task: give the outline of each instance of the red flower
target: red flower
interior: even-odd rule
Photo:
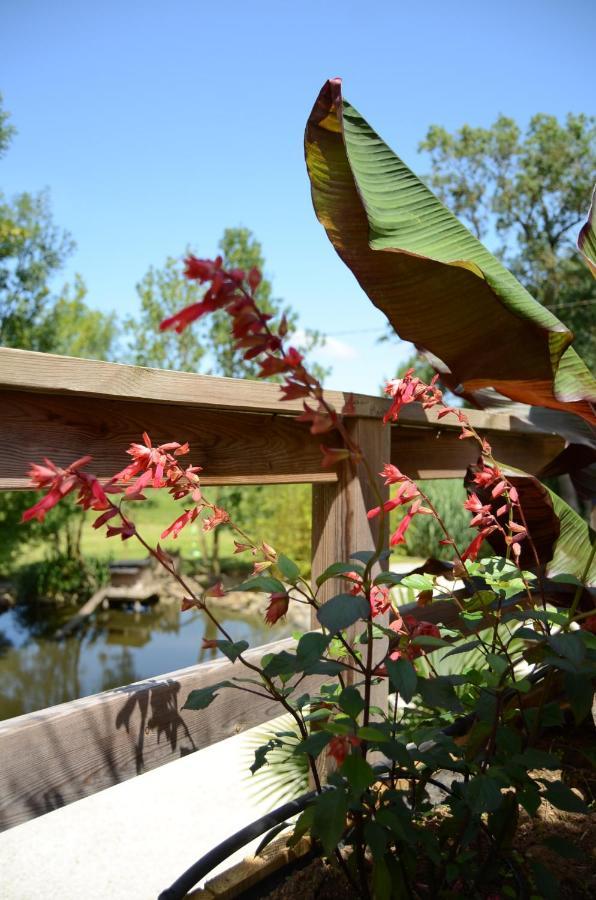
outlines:
[[[468,559],[475,561],[481,546],[486,536],[487,530],[483,530],[478,533],[464,552],[461,558],[464,562]]]
[[[212,509],[212,515],[204,518],[202,523],[203,531],[211,531],[216,527],[223,524],[227,524],[230,520],[228,513],[224,510],[215,506]]]
[[[372,586],[370,594],[370,604],[372,617],[375,617],[386,612],[391,607],[390,596],[390,587],[382,585],[384,586]]]
[[[217,271],[221,268],[222,262],[222,258],[218,256],[215,261],[196,258],[193,254],[185,259],[185,269],[184,273],[185,277],[191,280],[197,280],[203,283],[214,278]]]
[[[160,536],[162,540],[172,535],[175,540],[186,525],[193,522],[197,517],[199,513],[199,509],[196,507],[192,507],[191,509],[187,509],[169,526],[164,530]]]
[[[350,746],[359,746],[361,742],[360,739],[354,736],[343,736],[339,737],[333,737],[328,745],[327,755],[334,758],[339,767],[344,761],[348,753]]]
[[[596,614],[595,616],[591,616],[584,620],[581,624],[581,628],[594,634],[596,634]]]
[[[332,467],[342,462],[351,457],[351,452],[345,448],[330,448],[321,444],[320,448],[323,454],[321,465],[324,468]]]
[[[271,626],[273,626],[278,620],[286,615],[289,604],[289,595],[285,592],[271,593],[269,605],[265,614],[265,622]]]
[[[346,578],[353,583],[350,589],[350,594],[355,595],[360,594],[363,590],[363,584],[362,579],[360,574],[354,571],[350,572],[344,573],[342,577]]]
[[[396,530],[392,535],[390,541],[390,546],[396,546],[405,543],[405,534],[412,520],[418,511],[420,506],[420,501],[415,501],[405,515],[399,524]]]
[[[398,483],[409,479],[393,464],[385,464],[383,471],[379,473],[381,477],[385,478],[384,484],[387,485]]]
[[[202,649],[217,649],[217,640],[213,639],[202,638]]]

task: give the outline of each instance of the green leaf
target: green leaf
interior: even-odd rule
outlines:
[[[320,659],[327,649],[331,640],[331,635],[324,635],[318,632],[310,632],[303,635],[299,641],[296,650],[296,655],[304,666]]]
[[[588,716],[591,711],[594,693],[592,679],[588,676],[569,673],[565,673],[565,693],[569,701],[574,717],[576,723],[578,724]]]
[[[286,588],[281,581],[271,576],[265,575],[259,575],[240,584],[235,590],[240,591],[251,591],[268,593],[285,592]]]
[[[411,642],[416,645],[430,647],[434,648],[439,647],[449,647],[450,643],[442,638],[438,638],[430,635],[421,635],[413,638]]]
[[[568,812],[577,813],[587,813],[588,809],[583,800],[579,797],[565,784],[561,781],[556,781],[552,782],[544,782],[545,792],[546,799],[554,806],[558,809]]]
[[[451,656],[467,652],[474,649],[479,646],[483,642],[479,639],[475,639],[460,645],[449,651],[442,656],[442,659],[445,659]]]
[[[387,830],[373,821],[367,821],[364,826],[364,834],[366,842],[370,849],[375,860],[383,858],[388,841],[390,836]]]
[[[220,640],[216,642],[217,646],[226,657],[233,663],[249,646],[248,642],[243,640],[237,642],[233,642],[226,640]]]
[[[385,663],[390,681],[394,688],[406,703],[410,702],[416,691],[417,683],[417,675],[414,667],[410,661],[406,659],[391,660],[387,659]]]
[[[363,710],[365,703],[360,693],[355,687],[346,687],[339,696],[338,701],[340,708],[348,715],[355,720]]]
[[[263,671],[270,677],[293,674],[302,669],[296,655],[288,653],[287,651],[282,651],[278,654],[268,655],[268,660],[264,666]]]
[[[235,687],[230,681],[223,681],[208,687],[198,689],[191,691],[185,703],[182,708],[190,710],[199,710],[207,708],[213,701],[217,695],[217,692],[224,687]]]
[[[461,384],[468,392],[491,386],[516,401],[571,411],[592,422],[596,421],[589,402],[596,393],[593,377],[571,346],[573,334],[544,306],[534,299],[508,270],[453,215],[376,134],[359,113],[342,97],[339,79],[326,82],[308,119],[305,138],[305,153],[315,211],[333,245],[374,304],[385,314],[400,337],[426,350],[442,361],[453,385]]]
[[[570,661],[576,666],[580,666],[584,659],[586,654],[586,649],[580,637],[577,633],[572,632],[568,633],[561,633],[554,635],[550,635],[547,640],[549,645],[553,648],[558,655]]]
[[[338,562],[332,564],[327,568],[317,577],[316,582],[317,586],[319,587],[331,578],[352,572],[356,572],[361,575],[364,571],[357,565]]]
[[[422,591],[433,590],[434,586],[434,580],[421,574],[411,574],[403,577],[401,581],[402,586],[418,591]]]
[[[543,839],[541,843],[549,849],[553,851],[563,858],[568,859],[572,859],[583,860],[585,857],[584,853],[580,848],[569,841],[557,836],[552,836]]]
[[[530,866],[536,886],[539,891],[541,900],[560,900],[560,890],[559,883],[553,872],[536,859],[535,861],[531,861]]]
[[[374,772],[369,763],[365,761],[359,752],[348,754],[341,766],[340,772],[347,780],[353,793],[358,796],[364,792],[373,782],[375,778]]]
[[[379,743],[387,742],[389,738],[387,734],[379,729],[372,726],[365,726],[358,729],[357,735],[360,739],[372,742]]]
[[[397,573],[391,572],[381,572],[374,580],[374,585],[400,585],[404,576]]]
[[[596,186],[592,195],[592,199],[587,220],[580,231],[577,243],[580,251],[593,276],[596,277],[596,217],[595,213],[596,205]]]
[[[463,708],[451,684],[443,676],[431,678],[418,677],[417,689],[420,694],[425,705],[431,708],[443,709],[453,712],[461,712]]]
[[[462,789],[465,799],[473,814],[481,814],[487,812],[492,812],[498,808],[502,801],[502,795],[494,779],[487,775],[478,775],[470,780],[466,786]]]
[[[344,792],[338,789],[332,789],[322,793],[316,798],[313,825],[313,832],[320,840],[326,853],[330,855],[340,841],[346,826],[347,804],[347,798]]]
[[[332,739],[333,735],[324,731],[318,731],[309,735],[309,737],[297,744],[293,751],[294,754],[306,754],[316,758]]]
[[[267,743],[256,748],[254,761],[250,767],[250,770],[253,775],[267,763],[267,754],[273,750],[280,747],[283,745],[281,740],[270,739]]]
[[[277,561],[277,565],[284,577],[292,584],[296,582],[300,576],[300,570],[296,563],[283,554],[279,554]]]
[[[321,625],[333,633],[343,630],[353,624],[360,619],[367,619],[370,614],[370,605],[364,597],[348,594],[341,594],[332,598],[318,609],[317,617]]]

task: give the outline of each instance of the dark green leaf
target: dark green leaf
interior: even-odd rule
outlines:
[[[358,729],[357,733],[358,737],[364,740],[377,743],[382,743],[386,742],[390,739],[387,734],[379,729],[372,726],[365,726]]]
[[[482,643],[480,639],[476,639],[464,643],[458,646],[453,649],[442,655],[442,659],[462,653],[464,653],[477,647]]]
[[[302,753],[312,756],[316,758],[332,739],[333,735],[324,731],[320,731],[311,733],[308,738],[300,742],[294,749],[293,753],[298,754]]]
[[[586,856],[580,847],[563,838],[555,836],[543,838],[542,844],[563,858],[568,859],[572,859],[583,860]]]
[[[301,636],[296,649],[296,653],[302,664],[306,665],[316,661],[322,657],[330,643],[331,639],[331,635],[324,635],[318,632],[310,632]]]
[[[568,812],[577,813],[587,813],[588,809],[583,800],[579,797],[565,784],[562,781],[544,782],[546,799],[554,806],[558,809]]]
[[[267,755],[274,749],[282,746],[282,740],[270,739],[267,743],[256,748],[254,761],[250,768],[252,775],[267,763]]]
[[[438,638],[430,635],[421,635],[413,638],[411,643],[421,646],[434,647],[446,647],[450,646],[450,643],[442,638]]]
[[[538,861],[532,861],[530,865],[536,886],[540,893],[541,900],[560,900],[560,892],[559,883],[553,872]]]
[[[591,678],[585,675],[581,675],[565,673],[565,691],[569,701],[576,723],[583,721],[590,713],[592,706],[594,690]]]
[[[317,617],[322,626],[328,629],[331,633],[335,633],[348,627],[360,619],[366,619],[370,614],[370,605],[364,597],[347,594],[341,594],[332,598],[318,609]]]
[[[357,796],[361,794],[373,783],[375,776],[372,768],[369,763],[365,761],[359,752],[355,752],[347,755],[341,767],[340,771],[347,779],[352,793]]]
[[[300,575],[300,571],[296,563],[283,554],[279,554],[277,561],[277,565],[284,577],[291,583],[295,583],[298,579]]]
[[[413,665],[408,659],[399,659],[395,661],[387,659],[385,663],[390,681],[394,688],[406,703],[410,702],[416,691],[417,683],[417,675]]]
[[[316,798],[313,825],[313,832],[320,840],[326,853],[330,855],[338,844],[343,834],[346,825],[347,805],[347,798],[344,792],[338,789],[333,789],[324,792]]]
[[[216,642],[217,646],[228,659],[233,663],[239,657],[241,653],[248,649],[248,642],[244,641],[233,642],[226,640],[220,640]]]
[[[281,675],[289,675],[293,674],[301,669],[301,665],[296,656],[285,651],[281,651],[280,653],[271,655],[264,667],[264,671],[269,677],[273,677]]]
[[[356,572],[361,575],[363,571],[361,568],[353,564],[341,563],[333,563],[327,568],[317,577],[316,582],[317,586],[319,587],[332,577],[340,576],[347,573]]]
[[[364,707],[364,701],[359,691],[353,687],[346,687],[339,696],[338,701],[340,708],[348,715],[355,720],[362,711]]]
[[[364,827],[364,834],[365,840],[370,849],[375,860],[383,857],[390,835],[384,828],[373,821],[367,821]]]
[[[461,712],[463,708],[461,703],[456,695],[453,686],[442,676],[431,678],[418,678],[417,689],[421,695],[425,705],[432,708],[444,709],[453,712]]]
[[[216,697],[218,691],[224,687],[233,687],[234,685],[228,681],[223,681],[208,687],[198,689],[191,691],[185,703],[182,708],[190,710],[199,710],[207,708]]]
[[[243,582],[234,589],[238,591],[250,591],[270,593],[285,592],[286,589],[283,583],[274,577],[265,575],[260,575]]]
[[[462,789],[465,799],[473,814],[478,815],[487,812],[491,812],[497,809],[500,805],[502,801],[502,795],[494,779],[486,775],[478,775],[470,780],[466,786]]]
[[[585,647],[579,635],[575,632],[561,633],[555,635],[551,635],[547,638],[549,644],[559,656],[566,658],[576,666],[580,666],[585,657],[586,651]]]

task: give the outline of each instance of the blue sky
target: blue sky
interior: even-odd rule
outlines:
[[[302,151],[304,124],[321,85],[329,76],[342,76],[345,94],[397,152],[421,175],[428,164],[415,150],[432,122],[454,129],[465,123],[488,126],[501,111],[525,123],[533,113],[594,112],[593,61],[596,6],[587,0],[503,0],[499,3],[457,2],[302,2],[229,0],[219,8],[200,0],[71,2],[66,0],[4,0],[0,12],[0,89],[19,133],[0,167],[0,186],[7,194],[49,187],[56,221],[71,232],[78,246],[61,281],[80,271],[89,287],[88,303],[104,310],[135,311],[135,286],[150,264],[160,265],[167,255],[179,256],[190,243],[203,255],[212,255],[225,226],[246,225],[262,243],[275,293],[299,310],[302,324],[332,335],[322,361],[335,367],[329,386],[374,393],[405,355],[405,348],[374,343],[383,321],[335,254],[313,213]]]

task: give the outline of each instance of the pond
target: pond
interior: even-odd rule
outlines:
[[[178,603],[159,603],[136,610],[130,605],[98,611],[78,630],[67,637],[57,639],[56,632],[77,610],[49,610],[45,607],[18,606],[0,614],[0,719],[5,719],[162,674],[201,662],[206,662],[220,655],[217,650],[202,650],[202,637],[216,638],[212,624],[198,609],[181,613]],[[234,641],[244,639],[253,647],[289,636],[293,626],[281,621],[272,630],[258,617],[247,618],[227,612],[220,620]]]

